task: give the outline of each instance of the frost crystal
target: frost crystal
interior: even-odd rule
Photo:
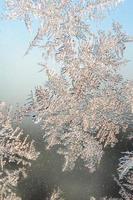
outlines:
[[[39,25],[37,33],[29,48],[29,50],[34,46],[38,45],[38,43],[45,37],[49,37],[45,44],[41,45],[42,47],[46,49],[47,53],[48,54],[55,50],[60,51],[65,48],[63,43],[69,37],[73,38],[74,37],[85,39],[87,34],[90,32],[90,29],[85,22],[85,17],[90,19],[95,18],[100,18],[104,11],[109,9],[119,4],[123,0],[80,0],[76,1],[72,0],[49,0],[51,1],[43,0],[5,0],[6,4],[7,12],[6,17],[9,19],[17,19],[22,20],[26,23],[27,28],[31,30],[32,24],[36,19]]]
[[[67,170],[71,170],[74,168],[76,160],[79,158],[83,159],[84,160],[84,164],[90,171],[91,172],[95,171],[96,168],[100,162],[103,154],[102,147],[93,137],[88,134],[84,134],[83,136],[83,133],[77,130],[73,130],[72,132],[64,134],[61,137],[61,139],[65,148],[63,150],[61,149],[57,152],[59,153],[63,155],[64,155],[65,161],[64,168],[63,166],[63,171]]]
[[[64,200],[64,198],[62,198],[62,192],[59,188],[56,190],[54,190],[50,198],[50,200]]]
[[[115,177],[114,179],[117,183],[120,188],[119,194],[121,195],[123,199],[128,200],[132,200],[133,198],[133,152],[125,152],[123,157],[122,158],[121,157],[119,161],[118,174],[119,177],[118,181]]]
[[[133,170],[133,152],[127,152],[123,153],[125,154],[121,159],[120,157],[119,168],[118,169],[119,179],[122,179],[128,174],[131,169]]]
[[[126,43],[131,42],[132,38],[122,31],[122,26],[118,23],[114,23],[112,29],[107,32],[103,31],[93,32],[89,24],[89,20],[101,16],[101,12],[105,11],[119,4],[122,0],[82,0],[78,1],[60,0],[49,1],[41,0],[7,0],[6,3],[8,10],[8,18],[24,20],[27,26],[36,18],[38,21],[38,30],[35,37],[31,43],[27,52],[33,47],[36,46],[42,49],[42,63],[39,63],[45,70],[48,77],[48,81],[44,87],[36,87],[35,94],[32,94],[28,108],[24,108],[20,115],[21,119],[25,113],[30,112],[35,113],[33,116],[33,121],[40,124],[44,132],[44,138],[47,143],[48,150],[57,144],[59,148],[58,152],[64,155],[65,159],[64,170],[73,169],[78,158],[83,159],[86,166],[93,172],[99,163],[103,153],[102,148],[115,145],[119,133],[124,132],[133,121],[132,107],[133,91],[133,83],[130,81],[124,81],[119,72],[120,67],[128,62],[124,58]],[[60,73],[54,72],[49,66],[49,58],[55,60],[55,65],[59,65]]]
[[[3,200],[19,200],[20,198],[16,196],[15,192],[14,191],[21,176],[25,177],[26,175],[26,168],[31,165],[31,161],[36,159],[38,157],[38,153],[36,151],[33,142],[34,141],[30,142],[28,141],[28,137],[24,137],[23,132],[18,127],[14,129],[12,125],[12,121],[11,117],[10,110],[3,102],[0,102],[0,199]],[[14,169],[14,163],[17,167],[17,169]]]

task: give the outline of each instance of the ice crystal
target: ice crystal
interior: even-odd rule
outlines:
[[[78,130],[74,130],[74,128],[73,127],[73,131],[68,134],[68,133],[61,135],[61,140],[64,142],[62,142],[65,148],[63,149],[61,149],[57,152],[59,153],[63,155],[64,155],[65,161],[63,169],[63,171],[68,170],[72,170],[74,167],[77,159],[80,158],[84,160],[84,165],[92,172],[96,170],[96,168],[100,162],[103,154],[102,146],[91,136],[88,134],[84,134],[84,136],[81,130],[81,132]]]
[[[49,200],[64,200],[64,198],[62,196],[62,191],[60,189],[59,187],[56,191],[55,188]]]
[[[133,188],[132,185],[133,187],[133,185],[125,184],[124,182],[120,182],[118,179],[114,178],[114,179],[120,188],[119,193],[121,195],[122,199],[127,200],[132,200],[133,198],[132,192]]]
[[[118,170],[118,177],[119,175],[118,179],[114,178],[120,188],[120,191],[119,192],[123,199],[128,200],[132,200],[133,198],[133,152],[125,152],[123,157],[120,158],[119,162],[119,166],[117,172]]]
[[[123,179],[129,172],[132,168],[133,170],[133,152],[125,152],[123,157],[121,158],[120,159],[118,171],[119,177],[119,179]]]
[[[112,30],[107,32],[103,31],[93,32],[89,24],[89,20],[98,16],[105,11],[119,4],[122,0],[101,0],[73,1],[65,0],[55,1],[36,0],[38,1],[28,0],[7,0],[6,3],[8,10],[8,17],[14,19],[18,18],[24,20],[29,27],[30,22],[36,18],[39,20],[37,34],[31,43],[27,53],[32,47],[37,46],[43,50],[42,56],[45,60],[40,63],[46,71],[48,77],[48,81],[44,87],[37,87],[35,93],[31,97],[28,108],[21,109],[17,117],[21,119],[25,113],[29,112],[34,113],[32,117],[33,121],[40,124],[44,131],[44,136],[48,150],[57,144],[60,148],[58,152],[64,155],[65,159],[64,170],[74,168],[76,160],[79,158],[83,159],[86,166],[93,172],[99,163],[103,153],[102,149],[108,145],[114,146],[117,141],[117,137],[119,133],[124,132],[133,121],[132,109],[133,89],[133,83],[130,81],[124,81],[119,72],[120,67],[128,62],[124,58],[126,43],[133,41],[127,34],[122,31],[122,26],[118,23],[114,23]],[[50,68],[48,62],[48,58],[53,58],[60,68],[60,73],[53,72]]]
[[[3,200],[19,200],[20,198],[16,196],[15,192],[14,192],[20,177],[25,177],[26,175],[26,168],[31,165],[31,161],[36,159],[38,157],[38,153],[36,151],[34,146],[33,141],[30,142],[27,137],[24,136],[22,130],[19,128],[13,128],[10,110],[3,101],[0,104],[0,199]],[[13,165],[14,167],[14,163],[17,166],[16,169],[12,168]]]
[[[19,19],[24,21],[28,29],[31,29],[32,22],[37,19],[39,25],[37,33],[29,48],[30,50],[34,46],[38,45],[38,41],[39,42],[46,36],[48,39],[46,43],[42,45],[46,50],[47,54],[54,50],[61,51],[61,48],[65,48],[63,46],[64,41],[69,37],[73,38],[74,37],[85,39],[87,34],[91,31],[85,22],[84,18],[95,18],[96,15],[98,19],[102,16],[100,11],[106,10],[120,3],[123,0],[86,0],[88,1],[82,0],[75,1],[73,0],[53,0],[49,1],[45,0],[36,0],[38,1],[30,0],[5,0],[6,4],[7,12],[7,19]]]
[[[96,163],[94,157],[98,159],[97,164],[102,156],[102,148],[98,142],[102,143],[104,147],[108,145],[114,145],[117,141],[117,136],[122,130],[126,130],[127,126],[132,122],[132,114],[130,118],[129,116],[131,109],[130,101],[128,95],[130,96],[127,89],[127,84],[119,82],[112,82],[112,78],[115,79],[117,75],[108,79],[108,81],[104,84],[104,79],[99,82],[99,87],[95,87],[91,82],[88,72],[90,70],[88,66],[81,69],[76,64],[76,68],[71,65],[71,69],[66,69],[66,71],[72,70],[72,77],[68,77],[74,81],[73,85],[64,78],[64,74],[60,76],[54,73],[47,69],[49,80],[47,84],[44,88],[41,87],[36,89],[35,96],[32,102],[33,103],[32,108],[35,113],[34,119],[35,123],[39,122],[44,130],[44,137],[47,142],[47,147],[48,149],[58,144],[60,145],[64,144],[64,148],[61,152],[64,154],[66,161],[64,169],[66,169],[69,165],[69,169],[73,169],[75,160],[76,161],[79,156],[88,163],[86,166],[91,169]],[[90,157],[94,152],[94,156]],[[100,78],[101,73],[100,73],[98,78]],[[73,74],[77,73],[77,75]],[[95,140],[99,140],[99,142]],[[94,74],[95,77],[95,71]]]
[[[3,200],[21,200],[21,198],[17,196],[16,197],[16,193],[13,192],[13,189],[17,187],[17,185],[21,172],[22,174],[24,173],[23,169],[18,169],[20,170],[14,170],[12,171],[6,170],[0,173],[0,199]]]

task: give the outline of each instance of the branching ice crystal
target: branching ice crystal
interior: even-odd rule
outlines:
[[[124,58],[124,54],[127,43],[132,41],[132,38],[122,31],[122,26],[118,23],[113,23],[112,29],[107,32],[103,31],[93,32],[89,24],[89,20],[101,16],[101,12],[105,11],[115,6],[121,2],[120,0],[89,0],[85,1],[53,0],[49,1],[45,0],[7,0],[6,3],[8,10],[8,18],[15,19],[23,19],[28,27],[37,17],[38,23],[38,30],[35,37],[31,43],[27,52],[33,47],[36,46],[42,49],[42,58],[45,62],[40,63],[48,76],[48,80],[44,87],[37,87],[34,94],[32,94],[28,108],[23,108],[17,118],[21,118],[30,111],[35,113],[32,120],[36,123],[40,123],[44,132],[44,136],[48,150],[57,144],[59,148],[58,152],[64,155],[65,159],[64,170],[73,169],[76,161],[79,157],[84,160],[85,166],[89,168],[92,173],[95,170],[103,154],[103,149],[107,146],[113,146],[117,142],[119,133],[123,133],[133,121],[132,105],[133,93],[133,83],[130,81],[124,81],[119,72],[120,67],[128,62]],[[60,73],[54,72],[49,66],[49,58],[54,60],[60,69]]]
[[[123,157],[121,159],[120,157],[118,171],[118,177],[119,175],[118,179],[114,178],[117,183],[120,187],[120,191],[119,192],[123,199],[128,200],[132,200],[133,198],[133,152],[125,152]]]
[[[86,134],[83,135],[82,130],[81,132],[75,128],[75,131],[73,127],[73,131],[68,134],[68,133],[61,135],[61,140],[65,148],[59,150],[58,153],[64,155],[65,161],[63,169],[63,171],[67,170],[71,170],[74,168],[76,160],[79,158],[83,159],[84,160],[84,164],[90,171],[91,172],[95,171],[96,168],[100,162],[103,154],[102,147],[95,139],[95,138],[86,133]]]
[[[73,169],[76,161],[79,157],[84,160],[85,166],[89,168],[92,173],[95,170],[103,154],[103,148],[109,145],[112,146],[117,142],[118,134],[124,132],[133,121],[132,107],[133,91],[133,83],[129,81],[124,81],[119,72],[120,67],[128,62],[124,58],[124,52],[126,47],[126,43],[131,42],[132,38],[122,31],[122,26],[118,23],[114,23],[112,30],[107,32],[103,31],[93,32],[89,24],[89,20],[100,17],[102,13],[115,6],[121,2],[121,0],[82,0],[78,1],[60,0],[56,1],[38,0],[6,0],[7,12],[8,19],[18,19],[23,20],[28,28],[31,28],[32,21],[36,18],[38,22],[38,30],[35,37],[31,43],[27,52],[33,47],[37,46],[42,49],[42,57],[45,61],[39,64],[45,69],[48,77],[48,83],[43,87],[36,87],[35,95],[32,94],[28,108],[23,108],[19,110],[17,118],[21,118],[30,111],[34,112],[33,119],[34,123],[40,123],[44,131],[44,136],[48,150],[57,144],[59,148],[58,152],[64,155],[65,161],[63,170]],[[52,71],[49,66],[49,59],[53,58],[60,68],[60,74]]]
[[[22,198],[17,197],[15,193],[15,189],[20,178],[26,176],[26,170],[27,166],[30,166],[32,160],[36,160],[38,156],[38,154],[35,149],[33,142],[33,141],[30,142],[27,137],[24,136],[22,130],[19,129],[21,128],[13,128],[10,110],[10,108],[8,108],[4,102],[0,102],[0,199],[3,200],[18,200]],[[14,164],[16,165],[16,169],[14,169]]]
[[[90,33],[90,29],[85,22],[85,17],[90,19],[95,17],[100,18],[102,13],[101,11],[106,10],[120,3],[123,0],[77,0],[79,1],[71,0],[49,0],[51,1],[43,0],[36,0],[38,1],[30,0],[5,0],[6,3],[7,13],[6,17],[9,19],[19,19],[24,21],[28,29],[31,29],[32,23],[36,18],[39,25],[37,33],[29,48],[29,50],[34,46],[38,45],[38,44],[44,37],[48,37],[48,40],[42,46],[46,51],[48,55],[51,51],[60,50],[64,47],[64,43],[70,36],[71,40],[73,37],[85,39],[87,34]]]
[[[109,80],[104,84],[104,80],[99,83],[99,87],[95,88],[94,84],[90,85],[91,81],[87,75],[88,71],[88,67],[80,69],[77,64],[76,69],[73,69],[73,80],[70,76],[68,82],[64,77],[65,72],[62,77],[54,73],[47,69],[49,80],[45,88],[37,88],[36,91],[35,96],[32,101],[32,109],[36,114],[33,121],[40,123],[45,132],[44,137],[47,142],[47,147],[48,149],[58,144],[64,146],[63,150],[60,151],[61,154],[64,154],[66,162],[63,169],[73,169],[76,160],[80,157],[87,162],[86,166],[90,169],[95,169],[94,164],[99,163],[103,153],[102,151],[102,147],[99,142],[103,144],[104,147],[108,145],[114,145],[117,141],[117,136],[122,130],[126,130],[127,127],[132,121],[131,107],[128,95],[130,96],[127,89],[127,84],[119,82],[113,83]],[[74,77],[74,70],[75,70],[78,75]],[[115,80],[115,76],[110,78]],[[74,83],[73,82],[71,86],[71,78]],[[126,92],[128,94],[125,96]],[[98,141],[100,142],[96,141],[96,137]]]
[[[20,170],[11,170],[13,171],[9,170],[11,171],[7,170],[3,171],[0,173],[0,199],[3,200],[21,200],[21,198],[17,196],[16,195],[13,191],[13,189],[17,187],[17,183],[18,183],[21,172],[22,174],[24,173],[23,169],[18,169]]]
[[[59,187],[56,191],[55,188],[49,200],[64,200],[64,198],[62,196],[62,191],[60,189]]]
[[[129,171],[133,169],[133,152],[125,152],[123,157],[121,158],[120,158],[118,171],[119,177],[119,179],[123,179],[129,172]]]

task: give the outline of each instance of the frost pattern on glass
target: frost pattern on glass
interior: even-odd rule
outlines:
[[[128,61],[123,58],[127,43],[132,41],[133,39],[123,32],[121,25],[118,23],[113,23],[111,30],[107,32],[103,31],[93,32],[89,23],[92,19],[102,19],[109,10],[117,6],[123,0],[49,0],[6,0],[7,11],[6,16],[9,19],[18,19],[24,21],[28,30],[32,31],[34,21],[37,21],[38,29],[34,38],[30,44],[26,54],[35,46],[42,50],[42,60],[39,64],[46,72],[48,80],[44,87],[37,87],[28,100],[30,102],[24,107],[18,108],[15,115],[15,119],[21,121],[25,115],[30,115],[32,112],[32,119],[36,124],[40,124],[44,132],[44,139],[47,149],[58,146],[57,152],[64,156],[65,162],[64,161],[63,171],[68,170],[72,170],[75,166],[77,159],[82,159],[85,165],[91,172],[95,171],[102,157],[104,150],[107,146],[113,147],[118,141],[118,134],[123,134],[133,122],[133,81],[124,81],[123,77],[119,74],[120,67],[126,65]],[[118,174],[118,179],[114,178],[120,188],[121,199],[129,200],[133,200],[133,152],[125,152],[123,157],[119,159]],[[49,64],[49,58],[54,59],[55,63],[60,69],[60,73],[51,70]],[[51,200],[56,199],[61,199],[59,190],[55,190],[51,196]],[[100,200],[114,200],[119,198],[104,197]],[[3,169],[6,161],[2,157],[1,168]],[[25,165],[25,161],[21,160],[14,160]],[[16,128],[15,133],[22,131]],[[91,197],[91,200],[95,200],[95,197]],[[16,158],[11,156],[11,160]],[[6,170],[5,174],[9,174]]]
[[[132,200],[133,198],[133,152],[125,152],[123,156],[119,160],[119,165],[117,170],[118,174],[118,179],[114,178],[116,182],[120,188],[120,191],[119,192],[123,199],[128,200]]]
[[[122,31],[122,26],[118,23],[114,23],[111,30],[107,32],[103,31],[93,32],[89,24],[89,20],[102,15],[100,14],[122,2],[119,0],[102,0],[72,1],[66,0],[52,1],[39,0],[35,1],[31,0],[7,0],[6,3],[8,12],[7,13],[8,18],[24,20],[29,29],[35,18],[38,20],[38,30],[26,53],[28,53],[31,48],[35,46],[42,49],[42,62],[39,63],[46,72],[48,80],[44,87],[37,87],[35,91],[31,96],[28,108],[23,108],[19,110],[17,117],[19,119],[29,112],[35,113],[33,116],[33,121],[40,124],[44,132],[44,138],[47,143],[47,150],[58,144],[59,149],[58,152],[64,155],[65,161],[63,170],[73,169],[78,158],[83,159],[85,164],[91,171],[95,170],[101,159],[103,154],[103,149],[107,146],[114,146],[117,142],[117,137],[119,133],[126,131],[128,125],[132,123],[133,117],[132,111],[133,85],[132,81],[124,81],[119,72],[120,67],[128,62],[124,58],[124,54],[126,47],[126,43],[131,42],[132,38]],[[49,66],[48,58],[53,58],[60,69],[60,73],[53,71]]]
[[[33,141],[30,142],[27,137],[24,136],[22,130],[18,127],[13,129],[10,107],[7,106],[4,102],[0,102],[0,199],[3,200],[18,200],[22,198],[16,196],[15,191],[15,189],[20,178],[21,177],[26,177],[26,168],[31,165],[31,160],[36,160],[39,154],[36,152]],[[14,169],[14,168],[14,163],[16,167],[16,169]]]
[[[64,45],[63,44],[65,40],[69,37],[72,39],[74,37],[79,38],[86,39],[86,35],[91,32],[89,26],[85,23],[85,19],[92,19],[96,17],[98,19],[102,17],[103,11],[107,10],[118,5],[122,0],[77,0],[79,1],[71,0],[49,0],[51,1],[43,0],[36,0],[38,1],[30,0],[5,0],[6,4],[7,12],[6,17],[9,19],[19,19],[24,21],[28,29],[32,31],[32,25],[35,19],[38,23],[38,30],[35,37],[31,43],[27,53],[33,46],[37,46],[44,37],[48,38],[44,44],[39,46],[45,48],[46,52],[45,53],[49,55],[52,51],[59,50],[60,52]]]
[[[80,58],[74,59],[61,70],[63,71],[60,75],[47,68],[45,69],[49,79],[45,87],[40,87],[36,88],[35,95],[31,99],[30,109],[36,113],[33,119],[34,123],[40,123],[44,132],[44,137],[48,144],[47,148],[49,149],[55,145],[64,145],[64,154],[68,161],[68,155],[70,155],[73,162],[69,159],[70,169],[73,169],[74,163],[79,156],[83,159],[82,151],[87,153],[87,146],[92,144],[91,143],[92,136],[96,141],[98,146],[100,142],[105,147],[109,145],[113,146],[117,141],[117,135],[121,132],[123,132],[127,129],[128,125],[132,123],[132,117],[131,104],[130,100],[132,95],[131,91],[132,89],[132,82],[124,82],[122,78],[118,73],[116,67],[115,70],[113,64],[110,65],[101,63],[101,57],[96,59],[92,58],[89,62],[89,54],[86,44],[83,44],[86,46],[81,52],[81,54],[86,53],[83,60],[81,69],[81,62]],[[102,155],[101,146],[96,149],[94,144],[92,149],[94,153],[96,152]],[[72,149],[74,149],[73,155],[72,153]],[[88,153],[89,155],[89,146],[88,148]],[[88,161],[90,159],[88,155]],[[100,158],[103,156],[97,156]],[[93,60],[93,67],[92,65]]]

